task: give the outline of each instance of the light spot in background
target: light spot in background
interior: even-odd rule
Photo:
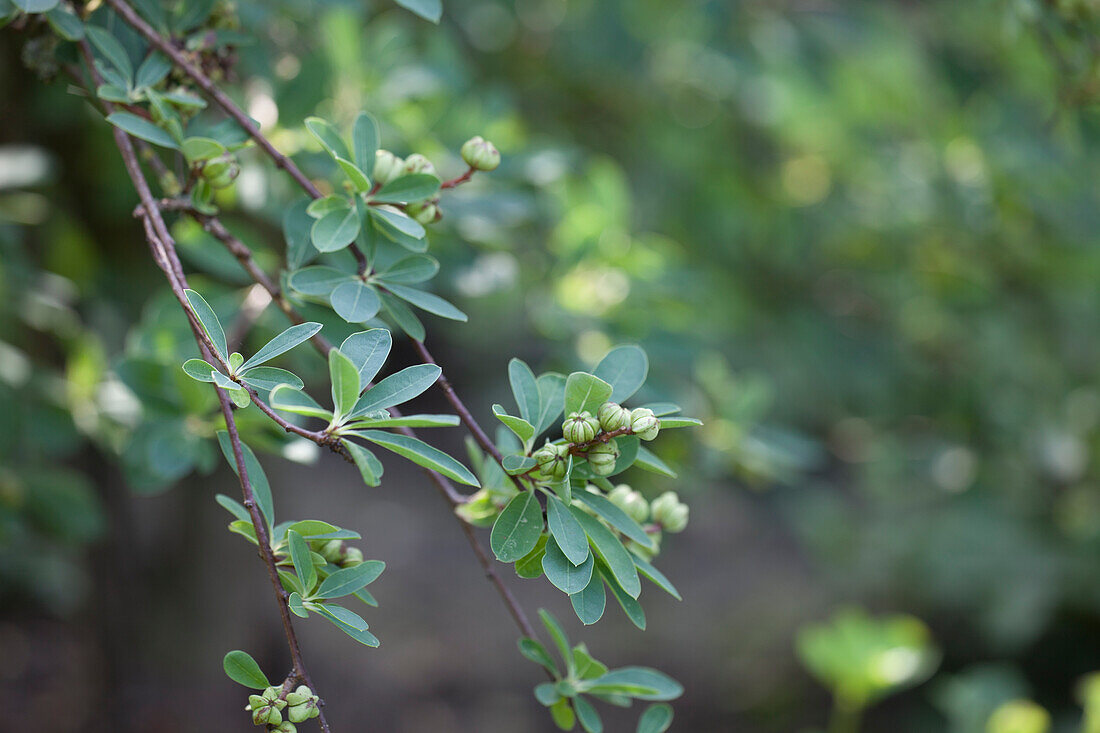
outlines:
[[[236,181],[236,191],[242,206],[253,210],[262,208],[266,200],[266,189],[267,183],[263,170],[258,165],[242,165],[241,171]]]
[[[762,126],[771,126],[781,121],[791,105],[791,95],[781,81],[769,77],[761,76],[742,85],[738,100],[742,115],[750,121]]]
[[[567,13],[567,0],[516,0],[515,11],[521,24],[532,31],[546,33],[554,30],[563,22]]]
[[[114,375],[108,375],[107,379],[100,385],[97,397],[97,404],[100,412],[119,424],[131,428],[136,427],[142,416],[142,406],[140,401],[132,391]]]
[[[472,265],[459,273],[455,279],[456,289],[465,297],[480,297],[495,292],[511,288],[517,279],[518,265],[514,256],[503,251],[481,255],[475,259]]]
[[[821,155],[811,154],[788,159],[784,164],[782,170],[782,179],[783,187],[794,204],[800,206],[806,206],[818,203],[826,197],[831,188],[831,174],[829,165]]]
[[[743,433],[736,424],[725,418],[706,420],[701,434],[703,442],[711,448],[722,452],[730,450],[736,447]]]
[[[949,142],[944,151],[944,163],[948,173],[960,184],[971,186],[983,185],[986,180],[986,167],[984,157],[980,149],[973,141],[963,137],[959,137]]]
[[[610,349],[612,344],[608,336],[602,332],[590,328],[579,335],[576,342],[576,350],[579,357],[584,363],[596,364]]]
[[[886,685],[895,685],[907,681],[920,669],[922,662],[922,656],[919,650],[908,647],[896,647],[884,651],[876,656],[872,664],[873,676]]]
[[[274,68],[275,75],[279,78],[285,80],[291,80],[297,77],[301,69],[301,63],[297,56],[290,54],[285,54],[276,61]]]
[[[22,188],[37,185],[45,181],[51,170],[50,158],[44,150],[33,146],[21,145],[0,146],[0,189],[9,188]]]
[[[485,52],[501,51],[509,46],[515,38],[517,30],[517,21],[508,8],[495,2],[484,2],[473,7],[461,20],[463,26],[472,45],[479,50]]]
[[[36,225],[45,222],[49,215],[50,209],[49,199],[42,194],[31,192],[12,192],[0,196],[0,219],[23,225]]]
[[[1088,449],[1081,439],[1077,436],[1064,431],[1051,429],[1044,432],[1040,439],[1039,453],[1041,461],[1047,470],[1057,479],[1063,481],[1073,481],[1079,479],[1083,473],[1088,461]]]
[[[961,446],[956,446],[942,451],[935,458],[931,467],[931,475],[936,484],[945,491],[955,493],[964,491],[971,486],[975,478],[978,464],[977,458],[973,451]]]
[[[320,448],[313,442],[302,438],[298,438],[290,441],[282,447],[281,453],[284,458],[291,461],[302,464],[312,464],[316,462],[320,455]]]
[[[600,316],[613,306],[623,302],[630,293],[630,280],[624,272],[616,268],[599,268],[587,263],[581,263],[558,282],[556,290],[559,303],[566,309],[573,312]]]
[[[11,387],[18,388],[24,385],[29,379],[31,375],[31,362],[20,350],[0,340],[0,379]]]
[[[270,129],[277,124],[279,115],[278,108],[272,95],[271,87],[266,81],[257,79],[250,83],[246,92],[248,114],[259,123],[260,129]]]
[[[534,186],[546,186],[562,178],[568,170],[566,156],[558,151],[544,151],[530,157],[524,168],[524,175]]]

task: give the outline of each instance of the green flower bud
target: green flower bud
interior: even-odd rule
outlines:
[[[607,443],[599,443],[588,449],[586,456],[592,472],[600,476],[610,475],[613,471],[617,460],[620,454],[614,440]]]
[[[347,547],[339,564],[344,568],[353,567],[362,564],[364,556],[361,550],[355,547]]]
[[[660,422],[655,416],[652,410],[645,408],[636,408],[630,414],[630,428],[634,435],[645,441],[651,441],[658,435]]]
[[[537,477],[549,480],[562,480],[566,475],[568,456],[568,446],[552,444],[548,441],[545,445],[532,455],[537,464]]]
[[[639,523],[645,522],[650,512],[649,504],[641,494],[625,484],[619,484],[606,496],[609,500],[623,510],[626,514]]]
[[[418,153],[409,156],[405,161],[403,168],[404,174],[426,173],[425,174],[435,175],[436,171],[433,164],[424,156]]]
[[[573,411],[562,424],[563,437],[570,443],[577,444],[588,443],[594,439],[600,428],[599,421],[593,417],[588,411],[578,413]]]
[[[412,218],[422,225],[428,225],[442,218],[442,214],[435,200],[430,200],[406,205],[406,213]]]
[[[295,692],[291,692],[286,695],[285,700],[289,708],[292,708],[300,705],[306,702],[309,698],[308,696]]]
[[[230,155],[224,155],[218,158],[208,161],[202,166],[201,175],[213,189],[227,188],[240,173],[240,168],[234,156]]]
[[[630,426],[630,411],[617,403],[611,402],[606,402],[598,408],[597,415],[600,425],[604,431],[613,432]]]
[[[343,554],[344,542],[338,539],[334,539],[326,542],[318,549],[318,553],[322,555],[328,562],[337,563]]]
[[[630,539],[626,544],[627,549],[647,560],[651,560],[660,553],[660,544],[662,537],[661,531],[647,533],[654,544],[653,548],[638,543]]]
[[[287,700],[290,705],[287,712],[289,721],[293,723],[300,723],[318,715],[319,711],[317,704],[320,699],[313,694],[309,687],[303,685],[298,687],[296,691],[287,695]]]
[[[679,500],[678,495],[672,491],[668,491],[656,498],[651,504],[652,517],[654,522],[661,525],[665,531],[676,533],[684,530],[687,526],[689,515],[689,508]]]
[[[283,720],[280,711],[286,705],[286,701],[279,698],[280,691],[276,688],[270,687],[260,695],[250,695],[248,708],[252,711],[253,722],[255,725],[278,724]]]
[[[491,527],[499,513],[500,509],[492,500],[491,494],[486,489],[482,489],[470,496],[469,500],[455,508],[455,513],[469,524],[480,527]]]
[[[391,151],[380,149],[376,151],[373,173],[373,181],[379,185],[384,185],[394,179],[403,175],[404,160],[396,156]]]
[[[297,729],[295,725],[291,722],[286,722],[284,721],[276,727],[272,729],[273,733],[296,733]]]
[[[464,161],[472,168],[479,171],[492,171],[499,166],[501,159],[500,153],[491,142],[487,141],[480,136],[475,136],[464,143],[461,149],[461,154]]]

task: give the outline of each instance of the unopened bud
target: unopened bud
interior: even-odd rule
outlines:
[[[345,568],[357,566],[362,563],[364,557],[362,552],[359,548],[353,547],[348,547],[344,552],[343,557],[339,564]]]
[[[501,159],[500,153],[492,143],[479,136],[475,136],[467,141],[461,148],[461,154],[464,161],[472,168],[479,171],[492,171],[499,166]]]
[[[634,435],[645,441],[651,441],[658,435],[660,422],[655,416],[652,410],[645,408],[637,408],[630,413],[630,428]]]
[[[271,729],[272,733],[296,733],[297,729],[293,723],[288,721],[284,721],[274,728]]]
[[[600,428],[599,421],[586,411],[580,413],[574,412],[569,415],[562,425],[563,438],[570,443],[577,444],[588,443],[594,439]]]
[[[639,523],[645,522],[650,512],[649,504],[641,494],[625,484],[619,484],[606,497],[615,504],[634,520]]]
[[[224,155],[218,158],[208,161],[202,166],[201,175],[213,189],[220,189],[228,187],[240,173],[240,168],[234,156],[230,155]]]
[[[376,184],[383,185],[403,174],[404,160],[396,156],[391,151],[380,149],[376,151],[373,173],[373,179]]]
[[[330,563],[337,563],[343,553],[344,542],[338,539],[334,539],[326,542],[319,548],[318,553]]]
[[[428,225],[442,218],[442,214],[436,202],[431,200],[409,204],[406,208],[406,213],[417,222],[423,225]]]
[[[606,402],[597,410],[597,415],[601,428],[609,433],[629,427],[631,414],[629,410],[614,402]]]
[[[403,170],[405,174],[425,173],[426,174],[435,175],[436,171],[433,164],[422,154],[416,153],[405,159]]]
[[[676,533],[684,530],[688,524],[689,512],[688,505],[681,503],[676,492],[668,491],[656,498],[651,504],[651,509],[653,521],[662,526],[665,531]]]
[[[531,456],[536,460],[539,475],[544,478],[560,480],[565,477],[567,466],[567,448],[548,442]]]
[[[619,455],[619,451],[613,440],[606,443],[599,443],[589,448],[586,455],[590,468],[596,475],[603,476],[610,475],[614,470],[615,465]]]
[[[627,549],[643,558],[647,560],[651,560],[660,553],[660,544],[662,536],[660,531],[654,532],[646,532],[653,543],[653,547],[643,545],[630,539],[626,544]]]

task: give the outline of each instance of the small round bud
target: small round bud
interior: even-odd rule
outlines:
[[[663,536],[659,530],[655,532],[646,532],[653,542],[653,547],[645,546],[630,539],[626,544],[627,549],[647,560],[651,560],[660,553],[660,543]]]
[[[353,567],[362,564],[364,556],[361,550],[355,547],[347,547],[339,564],[344,568]]]
[[[296,733],[297,729],[295,725],[291,722],[285,721],[272,729],[272,733]]]
[[[660,422],[655,416],[652,410],[645,408],[637,408],[630,413],[630,428],[634,435],[645,441],[651,441],[658,435]]]
[[[593,417],[588,411],[578,413],[573,411],[562,424],[563,437],[570,443],[577,444],[588,443],[594,439],[600,428],[599,421]]]
[[[435,175],[436,171],[433,164],[423,155],[416,153],[408,157],[405,161],[403,168],[404,174],[410,174],[421,173]]]
[[[586,456],[591,470],[596,474],[600,476],[606,476],[612,473],[619,455],[619,451],[613,440],[607,443],[599,443],[588,449]]]
[[[651,504],[651,509],[653,521],[662,526],[665,531],[676,533],[684,530],[688,524],[689,512],[688,506],[682,503],[675,492],[668,491],[656,498]]]
[[[404,160],[396,156],[392,152],[382,149],[378,149],[375,155],[375,163],[373,171],[373,181],[379,185],[383,185],[403,174]]]
[[[461,154],[464,161],[472,168],[479,171],[492,171],[499,166],[501,159],[500,153],[492,143],[479,136],[475,136],[464,143],[461,149]]]
[[[313,694],[309,687],[303,685],[298,687],[296,691],[287,695],[288,706],[287,716],[291,723],[300,723],[318,715],[319,711],[317,705],[319,698]]]
[[[329,562],[334,563],[338,562],[343,553],[344,542],[342,540],[334,539],[326,542],[318,549],[318,553]]]
[[[548,442],[541,448],[531,455],[537,462],[537,473],[539,477],[549,480],[560,480],[566,476],[568,455],[566,446]]]
[[[406,213],[417,222],[423,225],[427,225],[435,222],[442,218],[442,213],[436,202],[430,200],[406,205]]]
[[[202,167],[201,175],[213,189],[227,188],[240,173],[240,168],[234,156],[228,154],[206,162]]]
[[[604,431],[611,432],[623,429],[630,426],[630,411],[617,403],[611,402],[606,402],[598,408],[597,415],[600,425]]]
[[[615,504],[634,520],[639,523],[645,522],[650,512],[649,504],[641,494],[625,484],[619,484],[606,497]]]

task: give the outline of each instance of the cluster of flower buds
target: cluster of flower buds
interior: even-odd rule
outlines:
[[[267,688],[259,695],[251,695],[245,710],[251,712],[254,724],[268,726],[269,730],[281,733],[296,733],[295,723],[300,723],[319,715],[318,698],[309,687],[303,685],[283,696],[281,688],[272,686]]]
[[[362,551],[358,548],[348,546],[343,540],[334,539],[330,540],[316,540],[310,541],[311,549],[321,555],[328,562],[344,568],[357,566],[363,562],[364,557]]]
[[[479,136],[475,136],[464,143],[461,149],[462,158],[472,169],[480,171],[491,171],[497,168],[501,161],[500,153],[492,143]]]
[[[688,506],[680,501],[676,491],[667,491],[656,498],[650,505],[653,522],[661,526],[663,530],[672,533],[682,532],[688,524],[689,512]]]
[[[403,159],[384,149],[380,149],[376,151],[373,173],[373,179],[376,184],[381,186],[399,177],[404,174],[403,170],[405,163]]]
[[[565,478],[568,469],[569,453],[569,446],[556,444],[547,441],[545,445],[532,454],[536,462],[536,467],[533,472],[533,476],[538,480],[551,481],[559,481]]]
[[[645,408],[630,410],[614,402],[606,402],[599,407],[594,417],[589,411],[570,413],[562,424],[562,433],[567,445],[559,446],[548,444],[534,454],[540,476],[558,479],[564,476],[566,455],[574,448],[580,446],[592,472],[599,476],[606,476],[612,474],[620,453],[615,441],[617,435],[632,434],[646,441],[653,440],[659,432],[660,422],[651,409]],[[549,470],[542,467],[549,466]]]

